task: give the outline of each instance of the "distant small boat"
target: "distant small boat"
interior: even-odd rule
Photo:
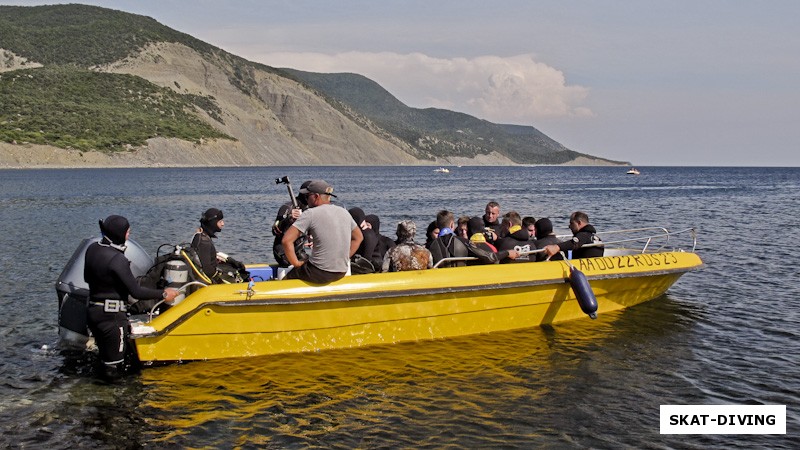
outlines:
[[[641,173],[636,168],[632,168],[626,172],[627,174],[632,175],[638,175]]]
[[[445,173],[449,173],[450,171],[449,169],[442,167],[440,167],[436,169],[435,168],[434,172]]]

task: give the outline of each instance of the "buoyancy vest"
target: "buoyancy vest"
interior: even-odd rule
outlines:
[[[465,257],[469,256],[469,252],[467,246],[453,234],[449,234],[436,238],[432,243],[430,249],[429,249],[433,257],[434,264],[443,259],[451,257]],[[457,261],[459,262],[447,263],[439,267],[459,267],[467,265],[464,261]]]

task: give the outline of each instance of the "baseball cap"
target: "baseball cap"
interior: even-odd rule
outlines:
[[[301,187],[300,192],[302,194],[307,194],[311,193],[324,194],[330,195],[333,197],[337,197],[333,193],[334,189],[330,184],[323,180],[310,180],[306,187]]]

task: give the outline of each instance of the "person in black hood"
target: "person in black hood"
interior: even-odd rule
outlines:
[[[216,208],[210,208],[202,214],[200,221],[200,227],[194,236],[192,241],[191,246],[196,252],[201,263],[203,272],[209,279],[213,279],[217,272],[218,261],[216,248],[211,238],[216,238],[216,233],[221,232],[224,226],[224,219],[223,212]]]
[[[373,258],[378,244],[378,239],[377,235],[366,220],[366,216],[363,210],[357,207],[353,207],[348,210],[354,221],[359,227],[363,236],[363,239],[355,254],[369,261],[372,268],[371,272],[367,266],[358,266],[358,264],[362,264],[354,254],[351,258],[351,270],[353,274],[371,273],[375,271],[379,271],[382,266],[382,258],[380,263]],[[356,263],[356,267],[352,266]]]
[[[378,216],[373,214],[365,215],[365,220],[376,235],[377,239],[377,244],[371,260],[377,271],[383,266],[384,259],[387,252],[396,245],[393,239],[380,234],[380,220]]]
[[[552,256],[562,251],[572,251],[572,259],[576,259],[598,257],[602,257],[604,252],[602,241],[596,234],[596,229],[589,222],[589,218],[587,214],[580,211],[575,211],[570,217],[569,227],[573,233],[573,239],[557,244],[544,246],[545,252],[548,256]],[[586,246],[590,244],[594,244],[591,246]]]
[[[102,238],[88,247],[85,254],[84,279],[88,283],[90,292],[87,311],[87,322],[98,347],[100,358],[103,364],[102,376],[111,380],[121,377],[124,373],[126,356],[130,356],[128,341],[130,326],[126,312],[130,297],[139,300],[164,299],[169,305],[179,293],[174,288],[154,289],[140,286],[130,269],[130,262],[124,255],[126,248],[125,244],[130,232],[130,224],[124,216],[112,215],[99,222]]]
[[[503,237],[496,241],[495,245],[498,251],[513,249],[522,252],[530,251],[531,246],[530,237],[527,229],[522,227],[522,220],[520,215],[515,211],[509,211],[503,215],[501,226]],[[501,263],[522,262],[530,262],[529,254],[519,256],[515,259],[506,258],[500,261]]]
[[[493,238],[496,238],[499,232],[500,232],[499,223],[497,228],[490,231],[490,230],[485,227],[485,220],[480,217],[471,217],[467,223],[468,240],[477,246],[491,252],[497,252],[497,248],[495,247]]]
[[[536,238],[533,244],[536,249],[542,249],[549,245],[557,245],[561,243],[553,231],[552,223],[549,218],[541,218],[534,223],[535,233]],[[543,261],[547,260],[548,256],[545,252],[536,253],[536,261]],[[556,253],[549,258],[551,260],[564,260],[560,253]]]

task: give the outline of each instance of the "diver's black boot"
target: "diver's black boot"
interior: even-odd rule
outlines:
[[[119,381],[123,378],[124,374],[124,364],[120,363],[115,364],[103,364],[101,377],[105,381],[109,383],[115,383]]]

